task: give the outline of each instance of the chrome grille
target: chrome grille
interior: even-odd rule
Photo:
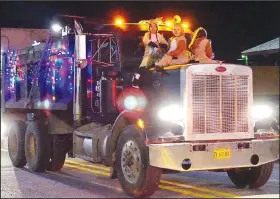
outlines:
[[[202,75],[192,74],[192,87],[193,99],[192,103],[193,111],[193,134],[216,133],[248,132],[248,114],[247,116],[248,108],[248,75]]]

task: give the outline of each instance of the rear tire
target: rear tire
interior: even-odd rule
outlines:
[[[49,163],[50,157],[50,146],[48,130],[48,126],[46,125],[41,121],[30,121],[28,125],[25,137],[25,154],[27,162],[27,164],[30,170],[34,172],[40,172],[44,171],[47,167]]]
[[[270,162],[263,165],[261,165],[257,167],[248,168],[234,169],[227,171],[229,177],[232,182],[239,188],[244,188],[248,187],[254,189],[258,188],[264,185],[269,179],[272,173],[274,165],[274,162]]]
[[[25,166],[27,162],[25,156],[25,146],[24,148],[25,140],[26,126],[26,122],[24,121],[17,120],[12,123],[10,129],[9,128],[8,141],[8,148],[9,156],[13,166],[16,167],[20,168]]]
[[[137,197],[148,197],[152,195],[157,189],[161,178],[162,169],[155,167],[149,166],[149,150],[145,143],[145,139],[142,132],[141,132],[133,125],[129,125],[131,126],[127,126],[121,134],[118,140],[116,152],[116,167],[118,179],[121,185],[123,190],[130,196]]]
[[[66,154],[68,150],[67,146],[68,136],[66,135],[51,135],[51,144],[52,148],[50,160],[49,164],[47,169],[50,171],[58,171],[62,169],[64,165],[66,157]]]

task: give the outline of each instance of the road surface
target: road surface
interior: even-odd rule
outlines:
[[[83,198],[128,198],[122,190],[117,180],[109,180],[108,177],[109,172],[108,168],[103,167],[99,165],[94,165],[78,159],[67,159],[64,168],[59,172],[32,173],[26,168],[19,169],[12,166],[6,149],[1,149],[1,198],[13,198],[17,197],[26,198],[42,197],[55,198],[59,197],[76,198],[76,197]],[[278,162],[275,166],[273,173],[268,183],[261,188],[256,190],[242,189],[237,189],[228,178],[226,173],[206,172],[193,172],[174,174],[169,174],[163,175],[159,188],[152,197],[159,198],[195,198],[215,198],[252,197],[279,198],[279,165]]]

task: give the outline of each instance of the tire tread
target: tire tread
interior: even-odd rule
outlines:
[[[47,169],[50,157],[49,144],[49,138],[47,128],[46,124],[45,126],[42,121],[31,121],[28,126],[27,129],[25,139],[25,155],[27,160],[27,164],[30,170],[34,172],[41,172]],[[27,150],[28,150],[27,145],[28,140],[28,136],[29,134],[33,134],[36,138],[37,141],[38,139],[39,147],[37,144],[36,151],[36,156],[34,162],[33,160],[29,158]]]
[[[154,167],[149,165],[149,150],[144,141],[145,140],[143,134],[139,132],[135,125],[128,125],[120,135],[118,141],[116,153],[117,153],[117,159],[116,170],[117,168],[118,179],[124,191],[130,196],[139,198],[144,197],[148,197],[152,195],[157,189],[161,178],[162,170],[161,168]],[[143,169],[145,173],[141,176],[140,175],[141,181],[142,183],[138,184],[136,188],[137,189],[133,189],[131,184],[130,186],[128,182],[126,182],[125,178],[122,174],[122,169],[119,162],[121,158],[120,152],[121,154],[122,147],[127,140],[129,140],[130,139],[134,139],[137,143],[141,152],[142,155],[141,160],[142,158]]]
[[[241,173],[238,174],[235,169],[231,170],[227,172],[230,179],[237,187],[242,188],[248,187],[252,189],[256,189],[264,185],[269,179],[272,173],[274,165],[274,162],[270,162],[259,166],[257,167],[253,167],[252,166],[251,171],[245,171]]]
[[[13,129],[11,128],[16,128],[18,132],[14,132],[17,134],[17,153],[15,159],[11,153],[10,148],[9,142],[10,143],[9,139],[11,139],[8,136],[8,152],[12,163],[14,167],[20,168],[24,167],[27,163],[25,155],[25,140],[26,126],[26,122],[21,120],[17,120],[13,122],[11,127],[10,127],[9,131]],[[13,132],[9,132],[9,136],[11,133]]]

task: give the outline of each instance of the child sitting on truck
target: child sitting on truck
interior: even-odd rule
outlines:
[[[198,28],[195,32],[193,36],[192,40],[189,46],[189,50],[190,48],[193,55],[193,59],[198,62],[201,63],[217,63],[217,61],[213,60],[214,55],[212,51],[211,42],[208,38],[207,40],[207,33],[205,29],[203,28]]]
[[[190,54],[187,50],[187,42],[186,40],[183,26],[180,24],[175,24],[173,30],[173,34],[174,36],[169,40],[170,44],[170,46],[169,50],[165,56],[159,61],[155,63],[156,66],[161,67],[167,66],[170,65],[175,65],[186,64],[189,62],[190,58]]]
[[[157,60],[161,59],[164,54],[164,50],[168,48],[168,43],[162,35],[158,33],[158,29],[157,20],[159,19],[149,20],[149,26],[148,28],[149,32],[145,33],[144,37],[143,38],[143,43],[145,47],[145,49],[144,56],[140,65],[140,67],[147,67],[147,68],[153,65]]]

